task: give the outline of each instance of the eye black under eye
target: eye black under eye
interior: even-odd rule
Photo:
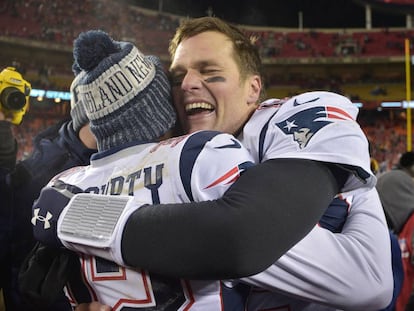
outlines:
[[[214,82],[221,82],[225,81],[225,78],[221,76],[215,76],[205,79],[205,82],[209,83]]]

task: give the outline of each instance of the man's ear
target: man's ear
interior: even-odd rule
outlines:
[[[258,75],[252,75],[248,80],[249,85],[248,102],[250,104],[257,104],[260,98],[262,86],[262,82],[260,76]]]

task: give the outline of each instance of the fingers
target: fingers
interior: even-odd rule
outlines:
[[[111,311],[111,307],[106,305],[104,305],[98,302],[94,302],[87,304],[88,303],[84,303],[79,305],[75,308],[75,311]]]
[[[0,121],[6,121],[11,122],[12,120],[12,116],[8,115],[6,115],[0,108]]]

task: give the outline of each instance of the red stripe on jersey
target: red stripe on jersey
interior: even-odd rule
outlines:
[[[220,298],[221,310],[224,310],[224,306],[223,295],[222,288],[223,284],[224,283],[220,282]]]
[[[91,295],[92,296],[94,301],[98,301],[97,295],[96,294],[92,287],[90,285],[88,281],[85,276],[86,276],[88,272],[87,269],[86,260],[84,256],[84,255],[79,254],[81,257],[81,265],[83,273],[82,274],[82,278]]]
[[[78,304],[75,299],[74,296],[74,295],[71,288],[69,288],[71,287],[67,285],[65,286],[66,290],[66,294],[65,292],[67,298],[68,298],[69,303],[73,306],[76,306]]]
[[[235,176],[228,182],[225,184],[231,184],[235,182],[240,176],[240,174],[239,174]]]
[[[330,106],[326,107],[328,113],[328,117],[330,118],[337,119],[348,120],[346,119],[354,120],[351,115],[348,114],[348,113],[341,109],[334,107],[328,107]],[[342,114],[342,118],[341,116]]]
[[[190,310],[190,309],[193,305],[195,302],[195,300],[193,292],[189,281],[187,280],[182,280],[182,285],[184,293],[187,300],[186,302],[187,304],[184,308],[183,310],[186,311]]]
[[[238,177],[239,172],[238,167],[235,167],[233,168],[222,176],[209,185],[205,188],[203,189],[207,189],[210,188],[231,177],[232,175],[237,174]]]
[[[119,306],[123,306],[121,305],[125,303],[134,304],[144,304],[152,302],[152,298],[151,298],[149,286],[147,280],[146,274],[144,270],[141,270],[141,274],[144,285],[146,297],[145,299],[127,299],[125,298],[119,299],[117,303],[113,306],[112,310],[117,311]]]

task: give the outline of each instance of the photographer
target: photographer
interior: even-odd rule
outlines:
[[[0,209],[0,242],[2,246],[6,244],[10,233],[9,218],[10,213],[9,209],[11,206],[11,198],[6,186],[6,175],[14,168],[16,159],[17,147],[17,143],[13,136],[10,122],[5,119],[5,115],[0,111],[0,168],[0,198],[2,207]],[[4,268],[7,260],[7,253],[4,247],[0,247],[0,288],[2,288],[4,283],[2,278],[5,274]]]
[[[14,170],[16,164],[17,142],[13,135],[12,128],[12,124],[20,124],[28,104],[28,96],[30,92],[30,84],[22,78],[20,74],[11,67],[8,67],[0,73],[0,170],[0,198],[1,202],[0,215],[0,242],[2,246],[0,250],[0,288],[4,289],[7,282],[7,277],[9,272],[8,268],[11,262],[9,244],[12,234],[13,200],[13,194],[10,187],[9,182],[10,173]]]
[[[25,258],[33,247],[35,243],[33,236],[31,220],[31,209],[34,201],[39,196],[40,190],[56,174],[71,167],[89,164],[89,158],[96,150],[96,141],[89,129],[88,121],[77,105],[76,100],[71,100],[71,119],[65,119],[39,133],[34,139],[32,152],[27,159],[15,163],[15,155],[13,160],[14,170],[12,166],[2,174],[0,220],[1,257],[0,286],[3,290],[5,306],[7,311],[34,311],[71,310],[70,306],[62,292],[62,299],[48,308],[37,307],[33,302],[22,296],[19,288],[18,277],[19,270]],[[8,127],[12,123],[17,125],[21,123],[23,115],[20,110],[15,113],[7,109]],[[5,147],[3,137],[1,141],[1,150]],[[17,147],[14,141],[14,155]],[[3,204],[3,201],[7,197],[7,204]],[[0,150],[0,157],[4,154]],[[27,96],[26,109],[28,104]]]
[[[10,120],[7,120],[3,112],[0,109],[0,142],[1,140],[0,149],[0,168],[2,176],[5,172],[15,168],[17,149],[17,143],[13,135]]]
[[[6,67],[0,74],[0,141],[2,142],[0,146],[0,166],[2,177],[6,171],[14,168],[16,161],[17,147],[17,143],[13,136],[11,125],[13,124],[17,125],[20,124],[29,104],[29,97],[31,89],[30,83],[24,80],[22,76],[12,67]]]

